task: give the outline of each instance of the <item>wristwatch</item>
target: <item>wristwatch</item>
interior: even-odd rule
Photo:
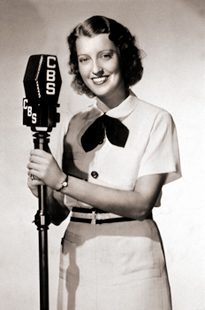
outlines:
[[[68,186],[68,175],[66,175],[66,177],[62,184],[61,183],[61,187],[55,191],[57,191],[60,192],[61,190]]]

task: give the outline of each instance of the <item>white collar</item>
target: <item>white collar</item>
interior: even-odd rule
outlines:
[[[136,100],[137,96],[131,91],[133,90],[129,90],[129,95],[124,101],[114,108],[110,109],[98,98],[97,97],[95,98],[94,107],[98,109],[102,114],[105,113],[109,116],[114,118],[123,119],[127,117],[135,108],[138,103],[138,100]]]

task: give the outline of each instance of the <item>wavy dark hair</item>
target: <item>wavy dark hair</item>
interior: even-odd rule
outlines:
[[[85,94],[89,97],[95,96],[85,84],[82,79],[79,71],[77,54],[76,47],[76,39],[82,36],[86,36],[91,37],[100,34],[109,33],[109,39],[119,48],[121,59],[121,66],[122,74],[124,81],[126,89],[135,84],[142,78],[143,70],[141,58],[141,51],[136,45],[136,41],[135,37],[131,35],[130,31],[125,27],[119,23],[112,19],[106,17],[100,16],[93,16],[82,23],[77,25],[70,34],[67,39],[69,47],[70,53],[69,63],[70,69],[69,73],[75,76],[74,77],[71,86],[76,90],[78,94]]]

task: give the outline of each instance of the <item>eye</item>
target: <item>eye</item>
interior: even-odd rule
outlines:
[[[114,53],[112,52],[105,52],[107,53],[102,53],[100,56],[100,58],[108,60],[112,58]]]
[[[87,57],[82,57],[78,58],[79,63],[85,63],[90,59]]]

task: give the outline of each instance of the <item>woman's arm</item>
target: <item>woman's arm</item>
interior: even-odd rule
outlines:
[[[50,215],[51,222],[55,225],[60,225],[60,223],[66,219],[69,214],[70,210],[64,205],[64,198],[63,200],[64,195],[63,194],[60,201],[59,199],[57,200],[54,196],[54,191],[49,187],[47,187],[47,198],[48,212]]]
[[[83,202],[93,206],[100,209],[104,211],[114,213],[126,217],[133,218],[139,220],[144,220],[148,215],[151,211],[160,193],[162,187],[165,181],[166,174],[157,174],[155,175],[150,175],[141,177],[137,182],[136,186],[134,191],[129,191],[119,190],[98,185],[93,184],[73,177],[69,177],[68,187],[64,188],[61,192]]]
[[[159,195],[166,178],[166,174],[155,174],[140,177],[138,180],[134,191],[127,191],[114,189],[90,183],[71,176],[69,176],[68,187],[65,187],[61,192],[66,195],[100,209],[104,211],[114,213],[126,217],[133,218],[139,220],[144,220],[151,211]],[[42,180],[47,185],[54,190],[59,189],[66,176],[62,170],[60,169],[52,155],[41,150],[32,150],[31,153],[30,162],[28,165],[28,175],[32,174]]]

